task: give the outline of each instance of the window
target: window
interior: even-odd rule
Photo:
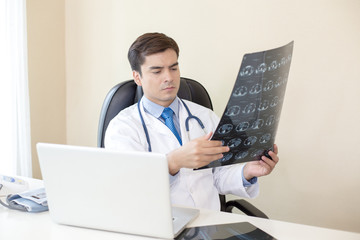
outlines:
[[[27,57],[26,17],[26,4],[25,0],[0,0],[0,82],[0,109],[1,113],[0,122],[0,174],[17,175],[31,177],[31,158],[29,101],[28,84]]]

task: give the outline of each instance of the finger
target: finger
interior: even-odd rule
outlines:
[[[192,169],[193,168],[199,168],[207,165],[216,160],[218,160],[222,158],[223,156],[223,154],[218,154],[214,155],[203,155],[198,161],[194,162],[193,163]]]
[[[262,160],[261,162],[269,166],[271,170],[272,169],[275,167],[276,163],[275,161],[268,158],[264,156],[260,159]]]
[[[209,140],[205,141],[202,144],[203,147],[207,147],[210,148],[215,147],[219,147],[221,146],[226,147],[228,146],[224,146],[223,145],[222,141],[214,140],[207,141]]]
[[[213,133],[212,132],[211,130],[210,132],[203,136],[201,138],[205,140],[210,140],[211,137]]]
[[[225,156],[221,153],[217,153],[219,154],[213,154],[209,155],[211,154],[204,155],[202,159],[201,160],[201,161],[206,162],[211,162],[217,160],[218,160],[224,157]]]
[[[275,152],[270,151],[269,154],[273,161],[276,163],[279,161],[279,158]]]
[[[274,151],[273,152],[277,154],[278,154],[278,147],[275,143],[274,145],[273,148],[274,146]]]
[[[227,146],[222,146],[220,143],[220,146],[217,142],[209,141],[210,142],[203,143],[199,143],[196,147],[192,148],[195,154],[200,155],[211,155],[218,154],[230,151],[230,148]]]
[[[224,155],[220,153],[221,154],[208,155],[204,155],[202,159],[201,158],[201,162],[205,165],[206,165],[212,162],[220,159],[224,157]]]
[[[227,152],[231,149],[227,146],[221,146],[219,147],[215,147],[207,148],[205,153],[204,151],[205,156],[206,155],[211,155],[218,154],[226,152]]]

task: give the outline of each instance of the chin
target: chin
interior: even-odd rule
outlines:
[[[161,101],[164,102],[169,102],[170,105],[171,103],[176,97],[176,95],[173,96],[170,96],[161,98]]]
[[[176,98],[176,94],[175,96],[173,96],[166,98],[162,99],[165,101],[172,101]]]

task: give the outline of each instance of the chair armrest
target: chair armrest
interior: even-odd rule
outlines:
[[[259,217],[268,219],[268,216],[260,210],[250,203],[245,200],[241,199],[237,200],[233,200],[226,202],[225,212],[232,212],[232,209],[235,207],[249,216]]]

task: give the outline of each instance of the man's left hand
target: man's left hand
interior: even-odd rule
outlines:
[[[261,160],[248,162],[245,166],[244,169],[244,175],[245,179],[249,180],[253,178],[254,177],[259,177],[267,175],[271,173],[279,161],[279,157],[277,156],[278,152],[278,148],[276,144],[274,144],[274,151],[269,151],[268,153],[272,159],[269,158],[265,156],[261,156]]]

